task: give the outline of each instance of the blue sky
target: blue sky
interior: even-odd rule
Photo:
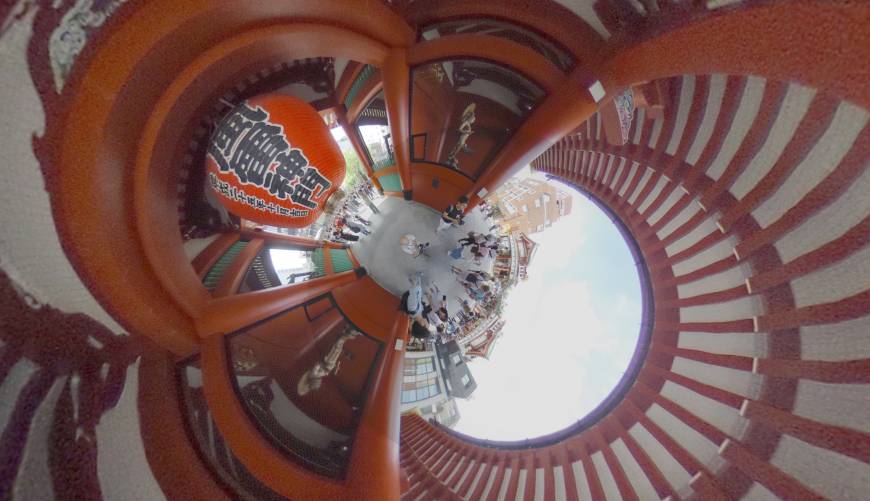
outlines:
[[[507,322],[489,360],[476,360],[469,365],[479,386],[469,400],[457,399],[461,418],[455,430],[484,439],[513,440],[531,438],[559,430],[580,419],[597,406],[614,387],[626,370],[637,341],[641,316],[641,295],[633,258],[621,235],[605,213],[573,189],[554,183],[573,196],[572,213],[556,222],[548,229],[531,236],[540,246],[528,270],[529,280],[519,284],[510,294],[503,317]],[[521,176],[531,175],[525,169]]]

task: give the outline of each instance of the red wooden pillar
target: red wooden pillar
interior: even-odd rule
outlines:
[[[311,280],[299,284],[289,285],[216,299],[210,302],[196,321],[197,332],[201,338],[217,334],[226,334],[248,326],[299,305],[358,279],[356,271],[352,270]]]
[[[389,53],[382,67],[384,96],[395,154],[396,163],[404,196],[409,201],[412,197],[412,180],[410,166],[410,124],[409,113],[410,91],[410,71],[407,61],[407,51],[402,48],[394,48]]]
[[[588,93],[582,91],[585,87],[587,76],[585,70],[579,69],[573,72],[558,89],[545,98],[535,109],[478,179],[468,194],[472,207],[481,201],[481,189],[490,192],[499,187],[521,167],[536,158],[550,146],[573,130],[596,111],[597,106]]]
[[[401,313],[397,313],[389,340],[386,344],[381,362],[372,379],[372,389],[367,399],[364,413],[356,434],[348,468],[347,483],[350,492],[360,493],[364,498],[390,500],[398,500],[400,495],[399,437],[400,433],[400,397],[405,348],[408,339],[409,317]]]

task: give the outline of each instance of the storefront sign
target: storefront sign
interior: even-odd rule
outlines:
[[[343,156],[324,121],[314,108],[302,100],[279,94],[268,94],[249,99],[231,111],[218,125],[211,138],[206,157],[207,172],[209,184],[227,210],[243,219],[273,226],[299,228],[307,226],[314,222],[323,210],[327,200],[338,188],[344,179],[345,165]]]

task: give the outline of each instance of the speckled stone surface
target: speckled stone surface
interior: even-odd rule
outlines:
[[[435,283],[442,292],[448,296],[448,310],[452,316],[458,309],[457,297],[466,298],[466,293],[451,271],[451,267],[491,271],[492,259],[484,258],[479,266],[467,260],[454,260],[446,254],[457,245],[457,240],[466,236],[469,231],[486,233],[493,223],[483,217],[479,210],[474,210],[466,216],[464,225],[445,229],[436,234],[436,230],[440,217],[439,213],[422,204],[389,196],[380,206],[381,214],[372,216],[371,235],[365,236],[351,246],[353,253],[375,281],[398,297],[409,288],[408,277],[417,272],[423,272],[424,286]],[[413,234],[419,242],[430,243],[425,254],[415,258],[403,252],[399,243],[402,235]]]

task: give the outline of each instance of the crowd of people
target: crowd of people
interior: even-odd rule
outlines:
[[[371,225],[371,221],[359,215],[364,205],[368,206],[374,214],[380,212],[371,200],[376,196],[373,186],[368,182],[363,182],[356,185],[352,191],[343,199],[342,205],[335,210],[334,217],[329,235],[330,240],[341,243],[346,243],[359,241],[361,237],[369,235],[371,231],[367,228]]]
[[[451,266],[453,277],[465,289],[465,297],[455,297],[459,307],[452,316],[448,310],[448,298],[433,281],[424,286],[425,277],[421,272],[408,277],[411,287],[402,298],[405,311],[412,316],[411,329],[412,337],[422,342],[438,339],[448,341],[462,334],[488,315],[501,297],[501,282],[483,269],[470,269],[470,265],[481,266],[484,258],[497,256],[499,237],[493,232],[499,227],[493,224],[485,234],[470,231],[456,242],[456,247],[448,251],[448,256],[457,262]],[[462,196],[456,203],[449,206],[442,212],[436,231],[437,235],[449,227],[458,227],[464,224],[465,210],[469,200]],[[485,216],[493,215],[487,205],[481,209]]]
[[[403,309],[412,317],[411,335],[420,342],[440,340],[449,341],[471,329],[489,315],[501,298],[501,282],[482,268],[485,260],[495,258],[499,250],[498,224],[493,224],[484,232],[469,231],[455,241],[455,246],[446,252],[451,261],[452,278],[458,282],[465,294],[458,294],[451,298],[421,272],[413,274],[409,279],[411,287],[402,298]],[[370,183],[360,183],[342,202],[336,209],[329,234],[331,240],[343,243],[356,242],[370,234],[371,221],[361,216],[364,204],[368,205],[373,213],[379,212],[371,201],[374,196]],[[469,200],[463,196],[444,210],[439,217],[435,233],[438,238],[446,238],[442,233],[449,228],[457,228],[465,224],[465,215]],[[404,251],[412,256],[428,258],[429,242],[420,242],[412,235],[405,235],[400,243]],[[478,208],[486,219],[493,218],[493,209],[483,202]],[[451,314],[448,308],[450,301],[456,301],[455,313]]]
[[[483,234],[470,231],[467,236],[458,240],[456,247],[448,251],[448,256],[455,260],[462,262],[471,262],[477,265],[481,264],[485,257],[493,258],[497,255],[499,246],[498,241],[498,237],[492,233]]]

